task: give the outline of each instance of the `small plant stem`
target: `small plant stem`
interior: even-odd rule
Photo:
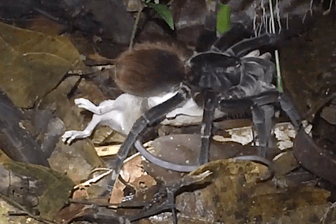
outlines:
[[[137,27],[140,19],[141,13],[144,7],[142,5],[141,7],[137,13],[137,14],[134,24],[132,33],[130,41],[129,50],[129,51],[132,50],[134,42],[134,40],[136,33]]]
[[[283,92],[282,83],[281,73],[280,68],[280,63],[279,54],[278,50],[275,50],[275,61],[276,65],[277,81],[277,88],[279,92]],[[275,26],[273,10],[272,0],[269,0],[269,4],[271,17],[271,24],[272,30],[271,32],[275,34]]]

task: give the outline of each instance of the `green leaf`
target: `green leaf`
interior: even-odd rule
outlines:
[[[169,26],[173,31],[174,29],[174,23],[171,11],[166,5],[162,4],[160,4],[148,3],[148,5],[152,7],[156,12]]]
[[[227,5],[220,3],[219,2],[219,7],[217,17],[217,32],[219,32],[221,34],[225,33],[226,31],[230,30],[231,26],[230,17],[230,7]]]

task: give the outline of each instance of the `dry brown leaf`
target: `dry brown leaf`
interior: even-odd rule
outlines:
[[[20,107],[31,107],[36,98],[39,98],[54,87],[68,70],[82,67],[83,65],[78,52],[67,37],[47,35],[39,32],[18,28],[0,22],[0,47],[1,51],[0,60],[0,86],[9,96],[14,103]]]
[[[122,170],[120,174],[125,181],[137,191],[142,191],[156,184],[155,180],[143,170],[142,166],[142,162],[143,160],[140,154],[136,154],[136,155],[129,158],[127,160],[124,164]],[[113,203],[120,203],[124,197],[124,193],[125,185],[123,184],[119,181],[118,180],[115,186],[111,195],[110,202]]]
[[[202,220],[206,223],[222,222],[229,223],[252,223],[256,222],[261,223],[310,223],[313,218],[321,218],[329,205],[326,199],[330,196],[330,192],[322,189],[303,185],[299,187],[289,188],[277,188],[272,181],[262,182],[256,182],[262,174],[258,171],[262,165],[251,162],[226,160],[212,162],[201,167],[193,173],[198,174],[205,170],[209,170],[213,172],[211,184],[202,189],[197,190],[193,192],[186,192],[177,197],[176,201],[178,210],[183,214],[183,221],[178,223],[188,223],[192,220]]]

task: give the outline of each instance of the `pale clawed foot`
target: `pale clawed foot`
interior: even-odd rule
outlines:
[[[96,105],[95,105],[90,101],[86,99],[82,98],[77,98],[79,99],[75,99],[74,102],[77,106],[77,107],[85,109],[94,113],[94,114],[98,114],[100,113]]]
[[[77,139],[81,139],[85,138],[89,136],[89,134],[83,131],[78,131],[72,130],[74,131],[66,131],[62,136],[62,141],[66,144],[70,144],[73,140]]]

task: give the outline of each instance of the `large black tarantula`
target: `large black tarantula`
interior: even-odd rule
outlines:
[[[144,150],[142,145],[138,140],[148,126],[156,124],[164,119],[167,113],[180,106],[188,99],[192,97],[203,106],[204,110],[201,132],[201,147],[199,155],[199,165],[208,162],[209,156],[209,147],[211,139],[212,122],[214,118],[214,111],[218,109],[224,112],[235,112],[248,109],[252,111],[252,117],[256,132],[258,133],[259,155],[265,158],[268,140],[271,134],[272,124],[271,120],[274,115],[273,103],[278,103],[292,121],[295,127],[299,129],[299,116],[284,94],[280,93],[271,82],[274,75],[274,65],[270,60],[270,54],[260,55],[256,54],[246,55],[251,51],[269,45],[274,45],[280,38],[274,34],[265,34],[254,38],[244,39],[246,34],[243,24],[237,24],[232,27],[230,31],[211,43],[209,47],[200,52],[188,57],[188,54],[176,45],[165,43],[146,43],[136,45],[132,51],[124,52],[119,58],[116,64],[116,71],[114,75],[114,79],[118,85],[124,92],[139,96],[148,97],[158,95],[170,91],[177,91],[173,97],[147,111],[136,121],[118,153],[113,168],[110,188],[105,193],[110,193],[119,174],[121,166],[131,147],[136,146],[140,152],[144,153],[161,166],[174,169],[171,164],[154,157]],[[211,24],[209,28],[202,37],[215,35],[215,27]],[[181,165],[176,165],[175,170],[189,171],[194,166]]]

